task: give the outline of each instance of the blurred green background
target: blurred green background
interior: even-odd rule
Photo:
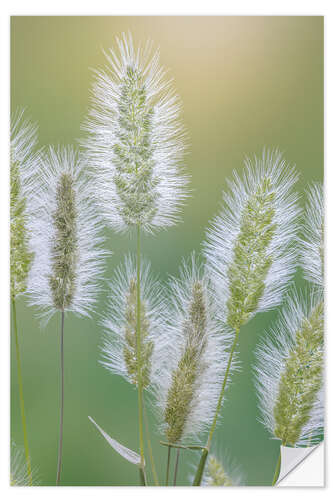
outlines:
[[[144,237],[143,252],[164,281],[169,274],[176,274],[182,257],[200,249],[207,225],[217,211],[226,182],[233,169],[241,171],[245,154],[260,153],[263,146],[282,148],[289,163],[296,165],[301,174],[298,188],[302,191],[309,181],[323,178],[323,17],[11,17],[11,107],[25,106],[30,117],[40,125],[40,144],[74,143],[80,135],[80,127],[87,110],[92,79],[92,69],[104,64],[102,49],[115,46],[115,36],[130,29],[136,42],[151,38],[161,50],[161,61],[170,71],[183,102],[183,115],[191,143],[185,164],[192,177],[191,186],[194,193],[183,212],[183,223],[153,237]],[[67,316],[65,328],[65,413],[62,485],[137,485],[138,471],[114,452],[88,420],[90,414],[112,436],[132,449],[138,449],[137,410],[137,395],[134,388],[99,365],[99,347],[101,328],[98,323],[98,314],[103,312],[106,297],[102,292],[96,313],[90,321]],[[38,468],[42,485],[54,485],[56,473],[59,406],[59,318],[55,318],[41,331],[34,310],[26,306],[23,299],[18,300],[18,322],[21,345],[28,433],[33,465]],[[254,347],[276,316],[275,312],[257,315],[241,332],[240,353],[242,371],[234,376],[223,409],[223,420],[216,435],[220,447],[243,471],[248,485],[268,485],[271,481],[279,450],[279,442],[273,441],[259,422],[251,369]],[[11,382],[11,434],[17,444],[23,444],[20,419],[15,354],[12,345]],[[134,241],[108,231],[108,248],[114,253],[108,261],[106,277],[111,278],[114,269],[128,250],[134,250]],[[159,472],[164,478],[166,450],[160,446],[154,416],[150,414],[151,428],[154,432],[153,446]],[[195,452],[182,455],[179,484],[186,484],[197,459]]]

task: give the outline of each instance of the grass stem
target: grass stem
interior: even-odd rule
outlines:
[[[150,460],[154,479],[155,486],[159,486],[159,482],[154,460],[152,448],[151,444],[149,428],[147,415],[145,403],[143,397],[143,411],[145,424],[145,428],[147,440],[149,455]]]
[[[167,460],[166,477],[166,486],[168,486],[169,482],[169,476],[170,464],[171,452],[171,448],[172,447],[168,446]]]
[[[23,386],[22,373],[20,353],[19,347],[18,334],[17,322],[16,305],[15,300],[13,297],[12,302],[13,326],[15,338],[16,353],[17,369],[19,392],[20,405],[22,426],[24,443],[25,455],[27,468],[27,472],[29,479],[29,485],[32,486],[32,474],[30,456],[28,442],[27,433],[27,429],[25,411],[24,399],[23,394]]]
[[[202,451],[204,448],[204,446],[200,445],[183,445],[175,443],[171,443],[163,441],[159,441],[162,446],[168,446],[172,448],[177,448],[189,450],[198,450]]]
[[[61,370],[61,389],[60,418],[59,442],[58,449],[58,461],[57,472],[56,485],[58,486],[60,481],[62,462],[63,433],[63,426],[64,404],[64,310],[62,310],[61,315],[61,325],[60,348]]]
[[[179,462],[180,452],[180,448],[178,448],[177,451],[175,467],[174,473],[174,477],[173,486],[176,486],[177,476]]]
[[[276,466],[274,475],[272,483],[272,485],[273,487],[276,483],[278,479],[280,473],[281,463],[281,448],[280,448],[278,460]]]
[[[203,449],[200,461],[197,470],[193,483],[193,486],[200,486],[207,458],[210,448],[214,432],[216,427],[217,421],[221,408],[226,386],[230,370],[232,360],[235,349],[238,341],[239,335],[239,328],[235,332],[235,336],[229,356],[228,364],[224,378],[222,384],[221,390],[218,401],[213,421],[210,430],[205,449]]]
[[[141,243],[140,226],[138,223],[137,228],[137,297],[136,320],[136,345],[137,355],[138,377],[138,407],[139,429],[140,455],[141,459],[140,472],[141,485],[146,485],[144,449],[143,430],[143,392],[142,383],[141,350],[141,292],[140,288],[141,272]]]

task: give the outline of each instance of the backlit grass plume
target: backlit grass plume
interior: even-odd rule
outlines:
[[[221,382],[226,366],[226,360],[227,356],[225,350],[229,344],[229,338],[227,334],[223,340],[220,325],[218,319],[218,311],[210,285],[202,267],[192,258],[191,263],[184,263],[179,279],[172,279],[170,285],[170,294],[172,303],[170,313],[170,324],[167,332],[168,342],[165,349],[165,357],[156,381],[157,385],[156,392],[157,401],[162,415],[164,432],[169,443],[177,443],[194,437],[209,426],[213,418],[218,398]]]
[[[287,164],[279,151],[264,151],[261,157],[245,160],[246,169],[241,179],[235,172],[233,180],[229,182],[229,191],[223,194],[223,206],[221,212],[215,219],[207,235],[206,251],[207,263],[216,284],[216,288],[221,298],[221,305],[225,310],[225,322],[236,331],[257,312],[273,308],[280,303],[282,294],[295,268],[295,258],[292,244],[296,236],[296,222],[299,211],[297,204],[297,195],[291,191],[297,179],[295,169]]]
[[[101,226],[94,201],[94,188],[88,180],[86,173],[86,162],[72,147],[60,147],[56,149],[52,147],[43,155],[35,197],[35,216],[32,221],[32,243],[35,256],[31,271],[29,282],[30,303],[40,309],[47,321],[56,311],[67,311],[89,317],[96,299],[99,288],[99,281],[104,268],[104,252],[101,247],[103,239],[100,233]]]
[[[197,486],[201,484],[202,476],[214,433],[217,418],[220,413],[233,356],[237,346],[240,330],[257,312],[271,309],[279,304],[287,284],[295,269],[295,251],[292,244],[296,242],[298,209],[297,195],[291,191],[297,179],[296,170],[285,163],[280,152],[263,150],[262,156],[245,160],[245,171],[241,179],[235,171],[233,180],[229,182],[229,191],[223,194],[223,205],[220,214],[216,217],[207,233],[205,248],[208,269],[214,284],[224,322],[234,331],[234,339],[230,352],[226,371],[222,384],[214,418],[208,437],[206,446],[202,453],[193,485]]]
[[[324,319],[324,305],[322,293],[313,292],[310,300],[306,301],[304,297],[294,294],[289,299],[282,312],[280,320],[256,351],[257,364],[255,368],[256,380],[256,385],[259,397],[262,421],[272,435],[281,441],[283,445],[298,446],[314,444],[322,439],[323,427],[323,393]]]
[[[91,166],[95,173],[95,186],[101,212],[104,218],[114,230],[122,232],[136,231],[137,249],[136,264],[137,268],[136,341],[135,339],[137,363],[141,366],[142,349],[140,304],[141,298],[140,278],[141,274],[141,232],[151,233],[174,224],[179,220],[179,212],[187,195],[188,180],[183,171],[183,160],[185,148],[185,133],[180,117],[181,105],[179,99],[159,62],[159,51],[153,52],[151,41],[143,47],[134,48],[132,37],[123,34],[121,38],[117,39],[118,51],[109,50],[105,53],[106,63],[104,67],[96,71],[88,117],[83,127],[88,134],[83,143]],[[142,485],[146,484],[145,469],[143,425],[143,390],[145,381],[140,376],[137,382],[138,394],[140,457],[141,455],[140,480]]]
[[[132,384],[137,385],[140,373],[142,378],[143,389],[147,388],[151,382],[152,375],[158,368],[163,348],[163,336],[165,328],[165,305],[161,285],[152,277],[149,263],[143,262],[140,279],[141,285],[141,299],[140,303],[141,311],[141,359],[139,368],[137,356],[136,333],[137,282],[136,265],[135,259],[127,255],[124,264],[119,266],[115,273],[115,277],[110,284],[108,309],[103,322],[105,332],[102,347],[103,365],[113,373],[120,375]]]
[[[159,52],[153,52],[151,41],[143,47],[134,48],[131,34],[117,39],[118,51],[109,50],[105,54],[107,61],[105,67],[95,72],[95,81],[92,92],[91,107],[84,128],[89,134],[84,144],[96,173],[96,187],[103,214],[111,227],[118,231],[125,231],[139,225],[144,231],[152,232],[160,228],[172,225],[178,220],[178,213],[186,195],[187,178],[182,174],[182,164],[184,152],[184,131],[180,118],[181,104],[171,85],[171,80],[165,79],[165,71],[159,64]]]
[[[39,485],[36,469],[34,468],[30,476],[27,470],[26,462],[24,453],[24,449],[18,446],[13,442],[11,444],[10,471],[10,486],[24,486]],[[31,478],[33,474],[33,479]]]
[[[213,453],[211,453],[207,459],[206,468],[203,477],[202,482],[202,486],[239,486],[243,484],[243,478],[241,473],[239,467],[235,465],[228,460],[222,460]]]
[[[38,307],[46,322],[56,311],[61,314],[60,350],[61,376],[60,425],[56,485],[60,482],[62,462],[63,412],[64,406],[64,328],[65,312],[71,312],[84,316],[89,316],[96,300],[101,276],[104,266],[104,252],[101,247],[103,239],[99,232],[101,226],[94,202],[94,190],[87,174],[87,167],[83,157],[71,147],[61,147],[57,149],[51,148],[43,155],[38,179],[39,185],[35,195],[35,216],[31,221],[33,249],[35,256],[29,279],[30,304]]]
[[[30,247],[29,238],[29,232],[27,226],[27,219],[31,210],[30,201],[31,196],[34,190],[34,182],[39,159],[39,153],[36,149],[37,145],[37,126],[24,116],[24,110],[17,110],[11,118],[10,145],[10,264],[11,266],[10,271],[11,297],[14,299],[19,295],[26,291],[28,273],[32,262],[33,254]]]
[[[322,185],[318,183],[314,183],[310,187],[307,193],[307,202],[305,210],[305,222],[303,236],[301,243],[301,251],[302,265],[306,279],[318,285],[323,286],[324,282],[324,206],[323,189]]]
[[[10,133],[10,289],[13,325],[12,330],[14,338],[16,355],[18,387],[24,444],[26,467],[26,471],[30,484],[32,484],[32,474],[29,450],[23,391],[23,382],[16,309],[16,298],[26,292],[28,277],[33,258],[29,229],[29,220],[32,215],[33,206],[31,202],[34,193],[36,176],[39,165],[39,153],[36,149],[37,145],[37,126],[24,116],[24,110],[18,110],[11,116]]]

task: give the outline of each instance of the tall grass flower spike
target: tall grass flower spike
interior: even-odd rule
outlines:
[[[297,205],[297,194],[291,191],[298,177],[294,168],[287,164],[278,149],[271,152],[264,149],[261,156],[245,160],[245,171],[241,179],[235,171],[233,180],[229,182],[229,191],[223,194],[223,208],[208,231],[205,246],[207,265],[220,301],[220,305],[225,322],[235,333],[229,356],[229,362],[222,385],[215,415],[193,484],[197,486],[201,484],[202,476],[224,396],[231,362],[237,345],[240,329],[258,312],[271,309],[279,304],[287,285],[295,270],[296,264],[296,252],[295,247],[299,209]]]
[[[19,109],[11,116],[10,143],[10,289],[13,325],[13,330],[15,341],[20,406],[27,473],[30,484],[32,484],[32,474],[29,450],[24,398],[23,391],[23,383],[16,308],[16,298],[26,292],[28,277],[33,259],[29,230],[29,219],[32,209],[31,199],[34,191],[36,173],[39,161],[39,151],[37,151],[37,126],[24,116],[24,110]]]
[[[315,444],[322,439],[323,425],[323,378],[324,334],[324,307],[323,296],[321,292],[313,292],[309,300],[295,293],[291,295],[282,311],[280,320],[258,347],[256,354],[257,363],[255,368],[257,393],[258,391],[262,421],[273,437],[280,440],[284,446],[305,446],[310,443]]]
[[[117,39],[118,52],[111,50],[105,52],[107,63],[103,69],[95,71],[95,79],[91,99],[91,106],[84,128],[89,134],[83,143],[96,174],[96,186],[102,212],[110,226],[117,231],[127,231],[139,225],[144,232],[153,232],[164,227],[170,226],[177,222],[179,211],[186,197],[187,178],[183,172],[183,160],[185,148],[185,131],[180,119],[181,101],[173,89],[171,80],[166,79],[166,71],[159,64],[159,51],[153,52],[152,43],[148,41],[144,47],[134,48],[131,34]]]
[[[105,252],[102,248],[103,239],[100,233],[101,223],[94,201],[94,192],[87,171],[87,166],[83,157],[71,147],[60,147],[56,149],[51,146],[43,156],[39,176],[39,185],[35,195],[35,216],[31,222],[33,249],[35,256],[29,279],[30,304],[38,307],[45,323],[54,313],[59,312],[61,316],[60,350],[61,368],[61,397],[58,463],[56,485],[60,482],[62,459],[63,417],[64,399],[64,324],[66,311],[82,316],[90,316],[100,287],[100,281],[104,266],[104,258]]]
[[[220,386],[226,369],[227,359],[227,349],[230,344],[230,337],[227,331],[222,337],[217,304],[208,279],[205,274],[203,266],[199,264],[193,256],[190,262],[184,262],[178,279],[173,278],[170,283],[171,307],[170,311],[169,328],[166,332],[167,339],[164,358],[161,362],[161,367],[156,380],[156,397],[160,415],[163,422],[163,431],[169,444],[186,443],[190,438],[195,439],[211,424],[218,399]]]
[[[163,336],[164,336],[166,316],[165,311],[166,304],[161,285],[151,274],[150,263],[142,261],[140,281],[141,285],[141,352],[142,364],[139,368],[136,351],[136,325],[137,285],[136,262],[132,256],[126,256],[124,264],[120,265],[115,272],[114,279],[110,281],[108,309],[103,321],[104,333],[102,348],[102,365],[113,373],[121,376],[130,383],[137,386],[139,378],[142,378],[143,389],[147,389],[151,385],[152,379],[159,366],[164,346]]]

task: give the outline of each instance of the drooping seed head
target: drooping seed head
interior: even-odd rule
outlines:
[[[324,285],[324,201],[323,188],[321,184],[315,183],[309,187],[307,194],[307,202],[305,210],[305,220],[303,236],[301,243],[301,253],[302,265],[306,279],[320,286]]]
[[[224,312],[226,323],[232,328],[237,330],[257,312],[271,308],[279,304],[283,291],[295,268],[295,257],[292,243],[296,236],[296,220],[299,212],[296,202],[298,197],[290,191],[298,177],[294,169],[287,165],[278,151],[268,152],[264,151],[261,158],[254,157],[254,161],[246,160],[246,169],[241,180],[235,172],[233,181],[229,183],[230,191],[224,194],[224,206],[221,212],[215,219],[208,233],[205,248],[208,266],[212,275]]]
[[[74,312],[80,315],[89,315],[97,296],[99,281],[104,268],[104,257],[106,253],[101,247],[103,239],[100,235],[101,221],[96,209],[93,186],[88,174],[87,166],[82,156],[72,148],[59,147],[57,150],[51,147],[42,157],[41,166],[35,198],[35,215],[32,226],[32,245],[36,257],[31,272],[28,289],[32,305],[37,305],[47,319],[57,310]]]
[[[140,284],[140,334],[141,344],[140,367],[138,363],[137,352],[137,287],[136,264],[134,259],[129,256],[125,260],[125,264],[120,266],[115,273],[114,279],[110,282],[108,311],[103,321],[105,330],[102,348],[103,359],[102,364],[113,373],[123,376],[129,383],[137,385],[140,376],[143,388],[147,389],[151,383],[152,374],[158,369],[159,356],[163,348],[162,333],[165,321],[164,316],[164,305],[163,290],[160,284],[151,275],[149,263],[143,262],[141,269]]]
[[[184,131],[180,121],[180,101],[172,89],[170,81],[165,80],[165,71],[159,64],[159,55],[157,51],[152,55],[152,45],[148,42],[144,49],[134,49],[132,37],[123,35],[121,39],[117,39],[119,55],[111,50],[106,54],[107,63],[104,69],[95,72],[96,78],[92,94],[92,105],[84,128],[89,134],[84,144],[96,174],[96,187],[99,191],[100,206],[107,221],[115,230],[126,231],[139,224],[145,231],[151,232],[160,228],[174,224],[178,219],[177,214],[186,196],[187,179],[182,173],[182,165],[184,150]]]
[[[296,295],[290,298],[282,313],[280,321],[257,351],[256,382],[259,396],[263,422],[274,436],[281,440],[283,444],[292,446],[319,442],[323,431],[323,410],[322,405],[323,375],[324,309],[323,294],[313,292],[309,305],[303,298]]]
[[[35,151],[37,143],[37,126],[25,119],[23,110],[19,110],[11,117],[10,160],[10,270],[11,297],[14,299],[19,295],[26,291],[28,274],[33,256],[29,242],[29,232],[28,228],[31,197],[33,193],[35,175],[38,168],[39,157],[39,153]]]

